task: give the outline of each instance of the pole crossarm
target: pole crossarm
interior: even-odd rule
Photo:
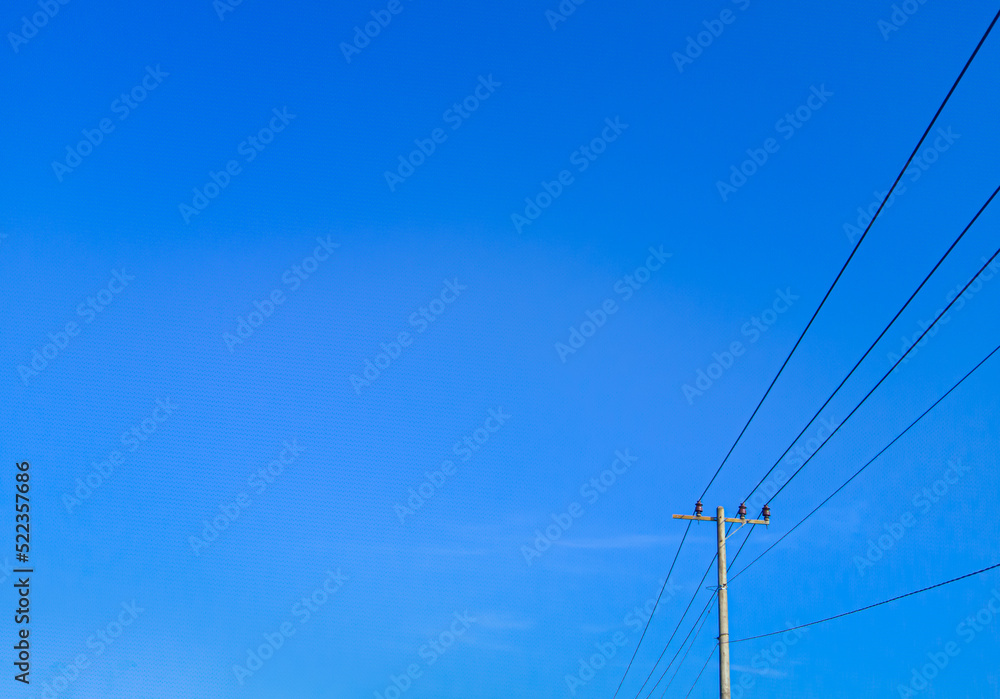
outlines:
[[[723,521],[727,523],[744,524],[754,524],[769,525],[769,519],[759,520],[735,518],[723,518]],[[717,517],[712,517],[692,515],[685,515],[675,514],[671,516],[675,519],[680,519],[702,521],[717,521]]]

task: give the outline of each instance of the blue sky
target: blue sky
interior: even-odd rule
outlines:
[[[31,462],[33,545],[31,687],[3,678],[13,697],[611,697],[684,530],[670,515],[688,513],[850,252],[857,219],[890,185],[995,12],[990,2],[908,4],[905,24],[891,2],[818,4],[788,2],[598,3],[527,2],[487,8],[460,3],[179,3],[161,7],[17,1],[5,10],[3,215],[0,242],[3,489],[14,489],[14,462]],[[828,616],[996,563],[998,371],[995,358],[729,590],[734,639]],[[996,187],[998,37],[990,36],[927,142],[704,502],[734,511]],[[777,655],[771,639],[733,646],[734,684],[750,685],[743,696],[902,696],[998,696],[998,626],[988,605],[1000,581],[995,572],[808,631]],[[755,531],[734,569],[775,541],[998,344],[993,270],[774,501],[770,531]],[[805,437],[822,439],[887,370],[900,351],[996,249],[997,211],[988,209]],[[695,525],[620,697],[635,695],[713,556],[714,529]],[[696,641],[668,695],[686,692],[714,646],[714,615]],[[913,677],[951,642],[959,649],[924,687]],[[714,658],[692,697],[716,693]],[[984,609],[990,620],[971,636],[962,621]],[[600,651],[612,656],[591,676],[580,669]],[[694,393],[701,370],[717,377]]]

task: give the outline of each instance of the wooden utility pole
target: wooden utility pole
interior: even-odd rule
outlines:
[[[717,522],[718,571],[719,648],[720,654],[720,699],[731,699],[728,614],[726,540],[725,523],[733,523],[743,525],[747,523],[769,525],[770,508],[766,504],[762,511],[763,520],[746,519],[746,506],[742,503],[739,508],[740,518],[726,518],[723,506],[717,507],[717,516],[713,518],[702,515],[703,507],[700,501],[696,504],[695,515],[682,515],[674,514],[672,518],[702,521],[713,521]]]

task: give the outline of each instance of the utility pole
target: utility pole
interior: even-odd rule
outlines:
[[[719,653],[720,657],[720,699],[731,699],[728,614],[726,540],[725,523],[741,524],[740,528],[747,523],[769,525],[770,509],[768,505],[764,506],[762,512],[763,519],[759,520],[746,519],[746,507],[744,502],[739,508],[739,518],[726,518],[723,506],[717,507],[717,514],[715,518],[703,516],[703,504],[698,500],[695,509],[695,515],[682,515],[674,514],[672,518],[702,521],[713,521],[717,522],[718,568]]]

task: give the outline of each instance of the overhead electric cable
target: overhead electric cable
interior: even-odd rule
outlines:
[[[1000,351],[1000,345],[998,345],[955,383],[887,444],[857,471],[807,515],[757,557],[738,572],[729,578],[729,583],[734,580],[767,553],[774,548],[785,538],[794,531],[838,493],[842,490],[868,467],[907,433],[939,404],[952,393],[995,354]],[[734,564],[742,551],[754,529],[758,525],[752,525],[731,563]],[[662,680],[684,645],[686,638],[661,676],[660,680]],[[674,677],[675,678],[684,659],[682,659],[675,672]],[[697,633],[691,645],[692,648],[697,637]],[[699,622],[700,616],[695,622],[696,626]],[[709,600],[709,604],[713,601],[714,597]],[[648,696],[653,696],[651,691]],[[655,691],[656,684],[652,690]],[[705,613],[704,608],[701,614]],[[681,623],[684,617],[682,616]]]
[[[703,499],[708,490],[717,477],[786,366],[835,286],[889,199],[959,84],[1000,17],[1000,11],[998,11],[954,82],[901,170],[839,272],[815,311],[744,426],[705,488],[699,500]],[[652,614],[646,624],[612,699],[616,699],[637,655],[652,619]],[[687,529],[676,552],[663,586],[654,604],[654,613],[681,551],[687,534]]]
[[[849,484],[869,466],[891,447],[940,403],[995,354],[1000,350],[1000,344],[992,350],[992,351],[916,418],[900,433],[857,471],[801,520],[737,573],[729,578],[730,583],[766,554],[774,548]]]
[[[793,438],[785,450],[744,500],[748,501],[774,470],[837,394],[885,335],[914,299],[990,204],[1000,191],[1000,186],[998,186],[944,253],[905,302],[839,384],[830,394],[808,422],[803,427],[799,434]]]
[[[707,611],[718,593],[714,593],[707,601],[705,606],[694,622],[686,637],[682,641],[674,655],[668,663],[660,677],[647,694],[647,699],[651,698],[656,689],[662,681],[684,647],[701,622],[703,617],[707,618]],[[664,692],[666,691],[666,686]]]
[[[924,337],[962,296],[969,287],[1000,253],[1000,247],[992,255],[957,294],[934,319],[919,336],[876,384],[847,415],[844,419],[820,444],[817,448],[798,468],[772,496],[772,500],[777,497],[847,422],[916,346]],[[754,525],[748,533],[747,538],[751,535],[756,525]],[[988,357],[992,356],[992,351]]]
[[[680,628],[697,595],[705,581],[717,558],[717,554],[714,555],[701,580],[696,587],[691,599],[685,609],[682,615],[659,657],[657,659],[648,675],[636,693],[635,697],[638,698],[654,673],[657,666],[662,659],[667,649]],[[690,521],[688,527],[690,529]]]
[[[654,607],[646,621],[643,631],[615,692],[613,698],[617,697],[640,648],[651,622],[677,561],[685,540],[690,530],[692,522],[689,521],[676,553],[669,569],[667,575],[654,603]]]
[[[930,122],[871,219],[805,327],[754,410],[704,490],[699,500],[703,499],[757,413],[815,319],[827,300],[884,207],[929,134],[943,110],[1000,17],[1000,11],[998,11],[941,103]]]
[[[906,357],[947,312],[974,282],[978,277],[993,261],[1000,253],[1000,247],[993,254],[973,276],[952,301],[948,303],[945,307],[878,382],[861,400],[844,419],[818,447],[774,494],[773,498],[782,492],[822,448],[843,426],[878,388],[892,372]]]
[[[673,633],[664,648],[643,685],[644,688],[650,678],[655,672],[656,668],[683,622],[688,610],[693,602],[710,570],[712,566],[718,558],[717,552],[709,566],[709,567],[695,591],[693,596]],[[647,699],[653,696],[656,688],[663,679],[675,660],[676,660],[688,638],[690,638],[691,633],[698,624],[701,616],[716,597],[717,592],[706,602],[706,606],[692,624],[692,628],[688,635],[678,648],[673,657],[667,665],[656,683],[647,695]],[[748,537],[745,537],[741,545],[734,556],[728,563],[730,565],[734,564],[738,558],[746,543]],[[727,531],[727,538],[734,525],[731,522]],[[641,686],[635,697],[637,699],[643,690]]]
[[[778,631],[730,641],[730,643],[737,643],[764,638],[815,625],[838,619],[865,611],[896,601],[941,587],[977,575],[1000,568],[1000,562],[988,567],[927,587],[900,595],[886,600],[857,609],[822,619]]]
[[[676,667],[673,675],[661,694],[661,699],[665,696],[670,687],[676,679],[684,662],[687,658],[694,646],[698,637],[703,629],[711,614],[712,603],[716,600],[714,594],[702,614],[703,618],[699,627],[689,645],[687,650]]]
[[[696,686],[709,662],[718,648],[718,644],[717,644],[710,653],[703,666],[701,670],[698,674],[693,683],[687,694],[685,695],[685,699],[687,699],[693,691]]]

